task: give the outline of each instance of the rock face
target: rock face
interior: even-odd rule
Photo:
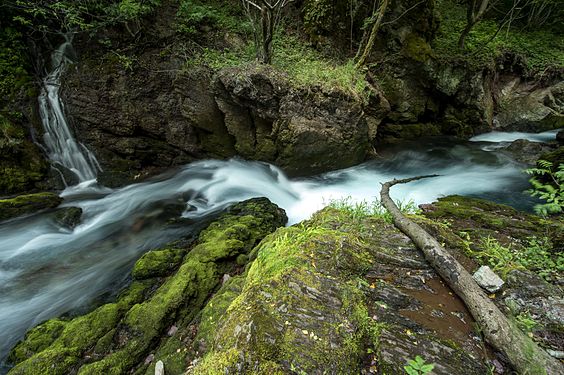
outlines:
[[[179,70],[174,60],[167,60],[148,53],[142,60],[145,65],[158,66],[167,72],[148,72],[140,67],[130,73],[119,68],[119,63],[107,55],[84,59],[76,68],[68,71],[64,84],[64,93],[66,109],[75,126],[78,138],[94,150],[105,171],[102,175],[103,182],[106,174],[122,174],[127,177],[152,168],[160,168],[183,164],[204,157],[224,158],[236,156],[275,163],[289,173],[295,175],[311,174],[351,166],[364,160],[375,135],[375,129],[369,129],[368,123],[376,126],[379,119],[365,115],[360,100],[341,92],[327,92],[311,87],[293,88],[285,76],[267,67],[251,66],[239,69],[225,69],[215,76],[207,69]],[[371,112],[379,113],[377,107]]]
[[[500,89],[497,96],[498,108],[498,112],[495,118],[495,124],[496,128],[509,131],[513,130],[537,132],[564,127],[564,80],[547,87],[537,87],[536,84],[525,81],[519,77],[513,76],[500,77]]]
[[[341,92],[325,92],[318,88],[292,88],[285,78],[275,71],[266,67],[256,67],[249,69],[232,69],[221,72],[215,83],[216,102],[223,115],[228,134],[234,139],[234,145],[238,154],[246,158],[269,161],[279,166],[292,175],[309,174],[351,166],[364,160],[372,141],[366,116],[358,100]]]

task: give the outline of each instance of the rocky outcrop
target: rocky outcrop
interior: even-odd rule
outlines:
[[[564,80],[548,86],[544,87],[535,82],[528,82],[520,77],[508,75],[504,76],[499,79],[499,91],[497,94],[498,112],[495,117],[495,128],[502,130],[513,130],[536,132],[564,127]]]
[[[141,374],[153,360],[144,360],[152,349],[166,350],[184,335],[176,328],[191,322],[220,281],[224,273],[237,273],[237,262],[244,265],[252,248],[266,235],[287,221],[285,212],[264,198],[250,200],[233,206],[229,211],[202,231],[196,245],[189,249],[176,246],[147,253],[134,266],[132,284],[112,303],[104,305],[86,315],[72,319],[52,319],[31,330],[23,341],[12,350],[9,359],[15,366],[9,374],[66,374],[70,373],[91,374],[123,374],[134,368]],[[167,362],[167,374],[183,373]],[[160,358],[165,356],[157,351]],[[184,353],[173,351],[176,355]]]
[[[375,132],[371,131],[368,121],[378,121],[366,115],[359,100],[342,92],[328,92],[318,87],[292,87],[287,79],[273,68],[257,66],[225,70],[220,73],[215,83],[216,102],[223,115],[227,132],[233,137],[237,153],[246,158],[272,162],[292,175],[311,174],[355,165],[364,160],[370,148]]]
[[[106,174],[119,173],[134,175],[152,168],[160,168],[183,164],[195,159],[204,157],[225,158],[237,155],[245,158],[276,163],[288,173],[294,175],[311,174],[351,166],[364,160],[369,150],[379,119],[374,117],[386,112],[386,100],[375,101],[384,109],[373,108],[371,116],[366,115],[360,100],[342,92],[328,92],[316,87],[293,87],[285,75],[269,67],[260,66],[226,69],[214,76],[210,70],[201,67],[190,70],[180,70],[175,61],[155,56],[156,51],[152,51],[139,58],[139,66],[132,71],[125,71],[118,61],[109,54],[92,58],[85,58],[66,74],[63,93],[67,111],[75,126],[78,138],[95,152]]]
[[[257,244],[259,240],[285,221],[284,213],[265,199],[254,199],[237,205],[202,232],[197,243],[191,249],[174,246],[146,253],[133,267],[133,283],[112,303],[104,305],[84,316],[71,319],[53,319],[33,329],[11,352],[10,358],[16,365],[10,374],[31,373],[46,368],[53,374],[75,372],[80,374],[117,373],[155,374],[155,363],[162,361],[167,374],[253,373],[257,374],[324,373],[401,373],[408,360],[420,356],[428,363],[434,363],[434,374],[483,374],[493,367],[498,374],[511,372],[505,360],[485,346],[465,306],[441,280],[408,238],[387,221],[386,216],[358,212],[353,209],[328,207],[317,213],[309,220],[288,228],[280,228]],[[449,197],[424,207],[427,218],[420,216],[413,218],[434,235],[472,272],[489,260],[480,249],[480,241],[490,236],[503,244],[513,240],[516,252],[521,252],[529,238],[548,234],[554,246],[544,257],[560,257],[564,224],[558,220],[544,220],[487,201],[458,197]],[[490,263],[506,282],[501,291],[490,296],[503,312],[511,316],[544,347],[557,352],[562,339],[562,292],[556,269],[548,274],[536,264],[507,263],[512,269],[499,269],[499,263]],[[491,252],[492,260],[499,254]]]
[[[57,194],[46,192],[44,193],[40,193],[21,195],[14,198],[4,199],[0,200],[0,221],[34,213],[45,209],[54,208],[61,204],[63,200]]]

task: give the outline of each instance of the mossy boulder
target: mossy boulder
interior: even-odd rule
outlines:
[[[264,198],[256,198],[233,206],[224,214],[202,231],[196,244],[190,249],[179,249],[173,245],[146,254],[136,263],[133,273],[134,281],[115,302],[103,305],[90,313],[70,320],[57,319],[46,322],[30,331],[24,340],[13,349],[9,359],[15,366],[9,374],[38,374],[47,372],[57,374],[77,373],[82,374],[121,374],[136,368],[143,370],[147,365],[142,362],[150,349],[160,346],[161,336],[165,336],[170,326],[176,324],[189,323],[197,314],[213,290],[217,287],[223,274],[237,267],[235,261],[240,254],[248,253],[266,235],[287,221],[285,212]],[[180,366],[187,366],[182,360]]]
[[[0,199],[0,221],[34,213],[45,209],[54,208],[61,204],[63,200],[57,194],[48,192],[38,193],[17,196],[16,198]]]
[[[479,374],[486,370],[482,360],[464,353],[465,345],[475,345],[469,336],[453,344],[435,334],[423,319],[410,320],[401,311],[426,309],[419,300],[404,292],[405,287],[420,289],[426,288],[424,280],[436,277],[407,238],[380,217],[359,217],[350,212],[328,208],[318,213],[310,220],[289,228],[280,229],[263,240],[253,253],[256,258],[245,274],[228,281],[210,301],[202,312],[196,344],[202,358],[187,372],[191,374],[240,373],[250,374],[331,373],[370,373],[378,368],[391,373],[400,373],[407,360],[419,355],[436,364],[437,374]],[[439,324],[449,324],[448,308],[442,318],[425,316]],[[473,347],[468,352],[479,353],[479,348]],[[439,293],[448,293],[433,285]]]

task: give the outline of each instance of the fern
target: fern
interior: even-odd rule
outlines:
[[[537,168],[531,168],[524,171],[533,177],[529,180],[533,188],[526,191],[532,196],[540,198],[546,203],[538,204],[534,207],[536,213],[543,216],[547,216],[551,214],[558,214],[564,212],[564,164],[560,163],[556,171],[552,162],[540,159],[537,163]],[[541,176],[545,176],[543,180],[538,179]]]

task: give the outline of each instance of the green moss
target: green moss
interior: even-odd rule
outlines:
[[[220,290],[203,311],[198,340],[208,352],[195,369],[196,373],[216,373],[238,369],[252,373],[256,372],[255,364],[272,364],[271,371],[316,373],[322,369],[334,373],[355,373],[367,346],[377,341],[379,330],[368,315],[363,293],[357,289],[356,283],[350,281],[365,273],[372,261],[370,254],[354,231],[348,232],[332,229],[332,222],[323,216],[339,211],[331,208],[318,213],[312,220],[293,227],[280,229],[264,239],[256,249],[256,259],[249,268],[247,274],[231,280]],[[262,369],[255,373],[270,373]]]
[[[184,255],[184,250],[171,248],[172,249],[163,249],[150,251],[144,254],[136,263],[132,271],[132,277],[137,280],[147,279],[155,277],[161,277],[166,276],[173,272],[181,263]]]
[[[174,321],[191,321],[201,308],[211,292],[217,287],[222,274],[221,262],[233,260],[242,253],[249,252],[257,242],[276,227],[284,224],[286,217],[283,211],[264,198],[257,198],[234,206],[200,234],[199,242],[186,256],[178,271],[155,290],[149,299],[142,301],[153,284],[151,280],[134,281],[115,303],[106,304],[88,314],[63,323],[59,331],[54,331],[56,321],[45,323],[43,329],[37,328],[17,348],[11,356],[21,362],[17,367],[34,374],[51,364],[47,362],[57,356],[62,358],[57,365],[62,374],[78,370],[80,374],[122,374],[135,367],[151,347],[155,344]],[[134,274],[137,279],[163,274],[163,269],[170,272],[170,264],[176,264],[181,258],[182,250],[166,248],[149,253],[136,263]],[[173,338],[166,342],[159,353],[167,356],[167,363],[170,368],[180,369],[184,364],[183,354],[172,350],[180,348],[178,339]],[[85,360],[96,362],[84,364],[83,355],[93,349],[95,356]],[[72,358],[66,357],[72,353]]]
[[[34,354],[41,352],[47,348],[59,337],[65,326],[65,322],[57,319],[52,319],[34,328],[26,334],[25,340],[16,345],[11,352],[8,358],[9,362],[16,364],[22,362],[30,357]]]
[[[21,195],[14,198],[0,200],[0,220],[4,220],[32,213],[45,209],[57,207],[63,200],[57,194],[45,192],[46,193],[40,193]]]
[[[27,360],[19,364],[9,371],[10,375],[50,374],[48,375],[67,375],[70,369],[79,362],[80,352],[72,348],[57,347],[47,349]]]
[[[406,38],[403,50],[404,55],[413,59],[420,62],[424,62],[434,57],[434,53],[431,47],[426,40],[414,33],[410,33]]]

